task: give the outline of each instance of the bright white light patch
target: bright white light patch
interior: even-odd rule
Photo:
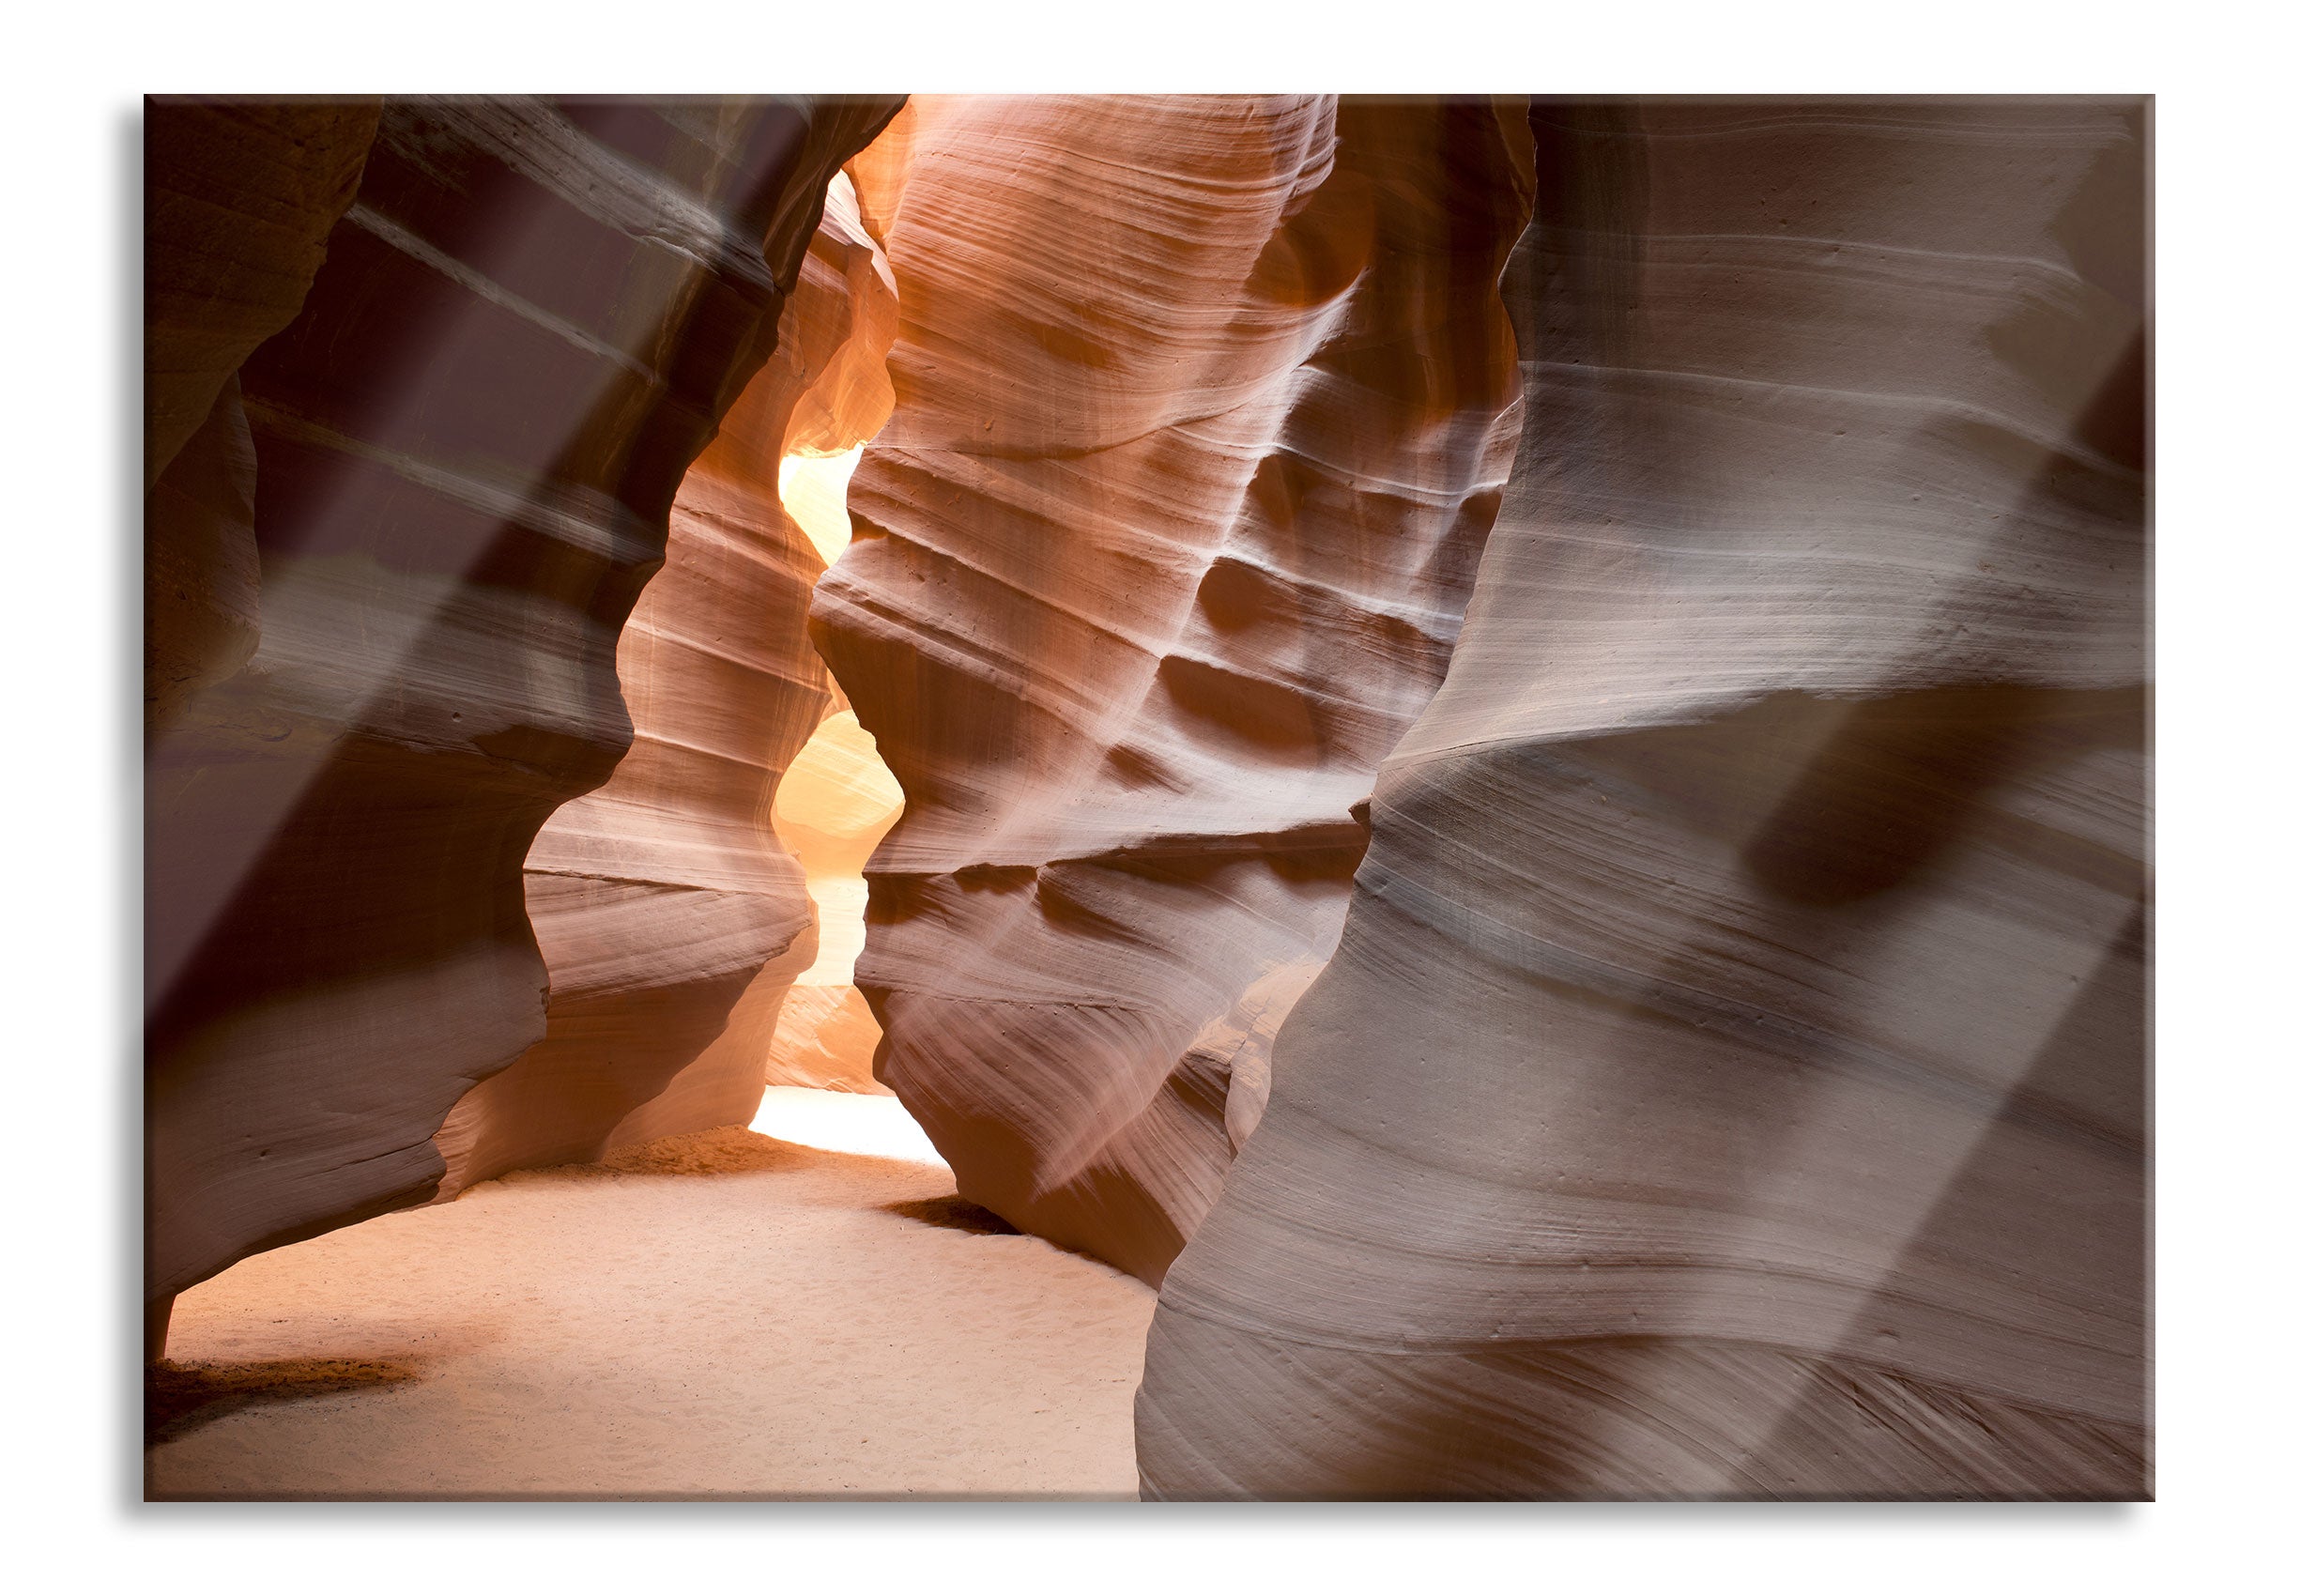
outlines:
[[[845,505],[846,487],[860,459],[863,446],[834,455],[785,455],[779,466],[778,493],[787,510],[805,533],[826,563],[836,560],[851,541],[851,528]]]
[[[768,1086],[751,1130],[778,1140],[828,1151],[856,1154],[948,1167],[922,1129],[896,1097],[790,1086]]]

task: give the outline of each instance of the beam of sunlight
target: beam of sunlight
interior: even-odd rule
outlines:
[[[634,372],[651,376],[650,354],[670,344],[699,272],[660,272],[644,258],[652,240],[633,237],[610,344],[520,298],[505,285],[532,279],[563,246],[545,211],[511,208],[489,223],[484,276],[356,203],[330,237],[356,228],[428,271],[468,287],[405,327],[399,338],[412,376],[362,397],[373,408],[354,436],[336,437],[251,397],[245,404],[252,425],[314,437],[335,457],[323,490],[292,525],[266,529],[299,548],[360,548],[361,518],[378,514],[360,470],[381,468],[429,491],[485,507],[505,520],[536,519],[608,548],[609,530],[560,514],[560,457],[622,397]],[[146,751],[145,770],[161,820],[154,833],[173,911],[147,933],[144,995],[147,1017],[168,996],[306,794],[339,755],[342,736],[361,729],[372,708],[407,694],[404,671],[435,626],[452,623],[468,580],[494,546],[483,537],[432,570],[371,580],[369,554],[267,560],[261,590],[262,642],[242,670],[194,694]],[[401,453],[379,441],[406,437],[462,351],[481,346],[483,325],[509,313],[584,356],[555,427],[538,426],[519,457],[500,456],[470,470]],[[245,679],[268,672],[287,686],[283,702],[316,704],[300,734],[264,749],[268,780],[236,787],[232,824],[210,825],[178,799],[217,758],[209,744]],[[537,648],[523,656],[530,671],[556,678],[536,703],[501,706],[521,714],[572,722],[588,696],[580,663]],[[689,226],[716,235],[726,227],[718,213],[682,197]],[[537,125],[565,130],[564,118],[530,103]],[[356,651],[310,640],[357,635]]]
[[[767,1086],[750,1129],[777,1140],[822,1150],[882,1158],[947,1168],[946,1162],[896,1097],[780,1085]]]

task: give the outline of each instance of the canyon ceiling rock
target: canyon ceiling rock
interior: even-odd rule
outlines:
[[[1440,683],[1523,415],[1512,340],[1496,284],[1532,198],[1523,102],[1158,97],[920,100],[854,169],[864,218],[884,241],[901,298],[893,420],[865,454],[849,493],[856,538],[816,591],[816,640],[905,792],[905,811],[870,860],[867,940],[855,977],[885,1029],[877,1068],[949,1159],[963,1194],[1020,1226],[1157,1281],[1211,1201],[1251,1113],[1228,1117],[1230,1082],[1259,1075],[1256,1049],[1339,931],[1373,770]]]
[[[1527,362],[1525,437],[1445,685],[1380,770],[1371,841],[1336,956],[1279,1032],[1267,1112],[1204,1225],[1164,1281],[1137,1409],[1146,1496],[2125,1496],[2147,1491],[2145,984],[2149,935],[2142,110],[2127,101],[1585,102],[1535,108],[1539,212],[1507,280]]]
[[[293,320],[241,364],[260,584],[261,641],[238,670],[197,689],[148,747],[146,766],[146,1293],[158,1328],[173,1294],[251,1253],[427,1198],[444,1171],[432,1137],[457,1098],[544,1037],[546,976],[523,905],[521,861],[551,811],[607,778],[633,734],[615,675],[618,631],[665,549],[667,520],[685,470],[766,358],[833,174],[891,114],[893,100],[613,101],[386,100],[357,182]],[[262,331],[235,299],[209,346]],[[251,167],[242,209],[259,209],[277,185]],[[172,427],[198,405],[171,401]]]

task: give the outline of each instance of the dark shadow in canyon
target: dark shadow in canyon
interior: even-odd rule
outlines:
[[[422,1377],[423,1361],[411,1358],[299,1357],[244,1361],[180,1363],[164,1359],[146,1368],[144,1390],[144,1441],[147,1447],[186,1435],[219,1419],[253,1405],[298,1401],[403,1384]]]
[[[629,1176],[704,1177],[757,1174],[791,1174],[822,1167],[862,1155],[846,1154],[778,1140],[736,1125],[651,1141],[612,1151],[598,1160],[511,1170],[489,1180],[514,1184],[535,1180],[592,1180]]]
[[[937,1228],[954,1230],[976,1235],[1011,1235],[1022,1233],[995,1213],[955,1194],[943,1197],[904,1201],[881,1205],[880,1211]]]

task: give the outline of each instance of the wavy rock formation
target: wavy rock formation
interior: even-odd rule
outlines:
[[[785,993],[816,954],[815,920],[799,866],[766,822],[783,776],[823,716],[832,684],[806,635],[807,600],[824,561],[779,496],[782,460],[799,449],[846,451],[880,428],[893,404],[883,361],[894,330],[894,290],[841,175],[832,179],[823,215],[783,310],[777,349],[682,481],[671,509],[666,563],[638,600],[618,643],[617,672],[635,729],[632,748],[605,785],[557,810],[525,860],[526,901],[551,983],[545,1039],[464,1096],[435,1139],[447,1164],[440,1197],[513,1168],[589,1161],[624,1142],[748,1123],[756,1113]]]
[[[379,100],[228,102],[154,96],[146,101],[145,131],[145,244],[146,726],[147,738],[160,733],[194,692],[240,669],[256,649],[260,631],[258,558],[253,525],[255,457],[236,374],[249,353],[293,320],[324,257],[327,236],[351,201],[379,115]]]
[[[209,416],[230,379],[254,348],[293,321],[325,256],[328,236],[353,198],[380,113],[380,100],[210,100],[159,95],[146,100],[145,130],[145,478],[147,490]]]
[[[1535,108],[1540,215],[1510,273],[1531,399],[1519,456],[1445,686],[1380,771],[1368,853],[1336,956],[1279,1035],[1267,1114],[1163,1289],[1137,1409],[1145,1496],[2132,1496],[2148,1490],[2143,1017],[2148,915],[2141,113],[2131,104],[2062,100],[1584,103]]]
[[[1374,769],[1440,682],[1522,415],[1511,336],[1495,284],[1531,203],[1524,115],[1489,102],[1050,98],[920,101],[854,169],[865,221],[882,236],[901,295],[894,420],[865,454],[849,494],[856,539],[816,591],[816,640],[905,792],[905,812],[871,859],[867,938],[855,977],[886,1032],[877,1067],[949,1159],[963,1195],[1023,1227],[1156,1281],[1213,1198],[1233,1150],[1225,1099],[1300,975],[1329,951],[1366,835],[1358,815]]]
[[[431,1138],[456,1099],[544,1037],[545,976],[523,903],[521,861],[554,808],[606,779],[633,735],[614,670],[620,626],[664,553],[670,505],[688,466],[765,360],[833,173],[891,114],[891,100],[630,101],[388,100],[359,179],[295,318],[239,368],[254,462],[253,525],[260,560],[261,642],[242,668],[186,701],[147,753],[146,1281],[158,1324],[172,1294],[248,1254],[429,1197],[444,1168]],[[250,168],[241,207],[257,211],[277,185]],[[243,337],[252,323],[233,299],[217,315]]]

